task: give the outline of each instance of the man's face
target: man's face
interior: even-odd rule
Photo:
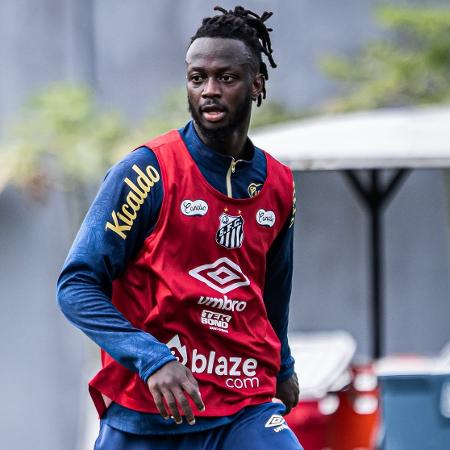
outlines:
[[[262,90],[263,84],[263,77],[255,72],[253,55],[243,42],[234,39],[216,38],[198,38],[191,45],[186,55],[187,75],[187,89],[189,108],[192,116],[201,132],[211,136],[233,131],[239,127],[249,123],[252,98],[256,98]]]

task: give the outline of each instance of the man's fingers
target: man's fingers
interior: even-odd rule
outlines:
[[[293,408],[297,406],[299,399],[299,395],[298,391],[294,391],[292,396],[291,396],[290,400],[286,414],[288,414]]]
[[[164,404],[162,395],[161,395],[159,391],[153,390],[155,391],[151,391],[156,406],[160,414],[164,419],[168,419],[169,415]]]
[[[181,424],[182,422],[182,418],[178,409],[178,406],[174,396],[171,392],[167,390],[163,392],[164,398],[168,406],[170,412],[174,419],[177,424]]]
[[[189,381],[188,383],[183,383],[183,389],[189,394],[197,408],[201,411],[205,411],[205,406],[203,402],[197,381],[189,370],[187,369],[186,374]]]
[[[201,395],[199,390],[189,382],[185,382],[187,383],[183,383],[183,388],[186,392],[191,398],[196,406],[200,411],[204,411],[205,410],[205,406],[202,400]]]
[[[191,406],[186,398],[184,392],[180,389],[176,389],[178,390],[173,390],[173,392],[177,402],[181,409],[189,424],[191,425],[195,424],[195,418]]]
[[[186,376],[188,379],[194,386],[198,388],[198,383],[197,381],[190,370],[186,368],[185,367],[186,371]]]
[[[167,363],[147,379],[148,386],[152,394],[157,408],[162,417],[172,416],[177,424],[182,423],[182,415],[185,416],[189,424],[195,424],[195,418],[191,399],[197,408],[201,411],[205,411],[205,406],[202,400],[198,384],[190,370],[183,366],[177,361]]]

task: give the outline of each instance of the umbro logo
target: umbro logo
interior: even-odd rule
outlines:
[[[189,275],[204,283],[213,289],[223,294],[225,294],[239,287],[250,285],[250,281],[243,273],[239,266],[226,257],[222,257],[214,262],[214,263],[202,265],[189,271]]]
[[[266,423],[265,426],[266,428],[273,427],[281,425],[285,421],[283,417],[280,415],[272,415]]]
[[[284,419],[281,415],[275,414],[269,418],[265,425],[265,428],[273,428],[275,432],[279,432],[283,430],[288,428],[288,427]]]

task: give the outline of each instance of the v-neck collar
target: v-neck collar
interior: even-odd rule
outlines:
[[[227,155],[223,155],[205,144],[198,135],[191,120],[185,127],[180,129],[179,131],[192,157],[197,165],[205,167],[209,170],[222,174],[227,172],[234,157]],[[234,159],[240,163],[236,165],[236,170],[242,169],[244,167],[248,167],[254,163],[255,155],[255,149],[253,144],[248,137],[246,144],[250,149],[251,159]]]

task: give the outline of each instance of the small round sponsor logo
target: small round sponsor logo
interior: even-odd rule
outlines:
[[[266,227],[273,227],[275,223],[276,219],[275,215],[273,211],[266,211],[263,209],[259,209],[256,215],[256,219],[258,224]]]
[[[187,216],[203,216],[207,214],[208,208],[208,204],[204,201],[199,199],[197,200],[192,200],[186,199],[181,202],[180,208],[182,213]]]

